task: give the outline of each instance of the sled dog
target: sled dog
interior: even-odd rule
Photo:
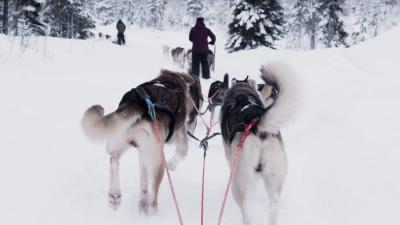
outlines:
[[[187,74],[174,72],[163,69],[158,77],[127,92],[122,98],[117,110],[105,116],[103,107],[99,105],[95,105],[89,108],[84,114],[82,121],[82,127],[84,132],[88,138],[94,141],[106,141],[106,150],[110,156],[110,172],[111,172],[108,198],[110,206],[115,210],[121,205],[121,191],[119,179],[119,160],[123,153],[130,147],[138,148],[139,156],[140,182],[140,197],[138,205],[140,213],[147,214],[156,212],[158,203],[157,197],[164,172],[164,168],[160,143],[157,142],[156,134],[152,127],[152,120],[148,110],[144,96],[148,96],[155,105],[155,112],[160,131],[161,140],[165,141],[166,143],[175,142],[176,146],[176,150],[174,156],[169,160],[168,165],[171,170],[174,170],[179,162],[186,156],[188,149],[188,144],[186,127],[187,111],[189,102],[187,102],[188,89],[188,85],[193,82],[193,78]]]
[[[220,115],[221,129],[226,158],[231,168],[235,155],[244,127],[254,119],[257,121],[256,125],[251,129],[251,133],[246,140],[236,168],[233,174],[232,183],[232,194],[242,213],[243,224],[249,225],[251,222],[249,215],[250,206],[247,200],[247,194],[251,191],[251,187],[258,178],[262,179],[269,196],[269,225],[277,225],[277,216],[280,197],[287,171],[287,164],[286,155],[280,129],[292,116],[297,104],[294,99],[297,98],[293,88],[293,81],[291,72],[286,69],[286,65],[281,63],[275,63],[261,69],[264,82],[257,93],[257,86],[254,80],[247,80],[239,82],[234,79],[232,81],[232,86],[227,92],[223,102]]]
[[[208,108],[211,114],[210,117],[210,124],[214,124],[215,111],[218,106],[221,106],[226,93],[228,91],[229,87],[229,76],[230,75],[226,74],[224,76],[224,80],[222,81],[217,80],[212,83],[211,83],[208,94],[209,103]]]
[[[167,45],[163,45],[162,48],[163,55],[164,59],[169,60],[171,60],[171,51],[169,46]]]
[[[186,52],[184,48],[180,47],[176,47],[171,50],[171,55],[174,63],[180,67],[180,68],[184,69],[185,67]]]

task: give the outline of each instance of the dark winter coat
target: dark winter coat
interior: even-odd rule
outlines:
[[[208,53],[208,39],[206,39],[210,36],[211,40],[210,44],[214,44],[216,40],[216,39],[215,35],[211,32],[211,30],[206,27],[204,23],[204,19],[202,18],[197,18],[196,24],[195,25],[191,30],[189,36],[189,40],[193,43],[192,52],[195,53]]]
[[[118,31],[118,33],[122,33],[123,34],[126,28],[125,24],[124,24],[120,19],[117,23],[116,27]]]

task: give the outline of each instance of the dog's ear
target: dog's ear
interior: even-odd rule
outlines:
[[[234,78],[231,80],[231,85],[232,87],[235,86],[238,81]]]
[[[251,79],[249,79],[248,82],[250,85],[250,86],[256,90],[257,90],[257,84],[255,80]]]
[[[229,75],[227,72],[224,76],[223,85],[223,87],[229,88]]]

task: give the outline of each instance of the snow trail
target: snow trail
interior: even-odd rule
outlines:
[[[107,188],[109,176],[108,157],[102,144],[94,145],[84,138],[80,125],[83,112],[92,104],[102,104],[107,112],[115,110],[124,92],[156,76],[161,68],[176,68],[162,58],[162,45],[190,47],[186,32],[164,32],[131,29],[127,33],[128,45],[123,47],[104,41],[92,40],[85,41],[50,38],[46,41],[39,38],[36,45],[22,51],[18,48],[18,38],[10,38],[0,35],[0,101],[2,106],[0,121],[1,150],[0,169],[1,184],[0,191],[0,224],[75,224],[139,224],[179,224],[165,178],[160,189],[158,215],[150,219],[140,217],[137,208],[139,189],[138,157],[135,149],[128,151],[120,161],[122,205],[116,213],[107,205]],[[279,221],[281,225],[352,225],[356,224],[373,225],[377,224],[394,225],[399,223],[398,204],[400,200],[399,148],[400,144],[400,107],[398,99],[400,95],[399,59],[400,45],[400,29],[398,27],[381,36],[349,49],[336,49],[301,52],[269,50],[265,48],[225,55],[223,48],[223,39],[217,39],[217,71],[211,80],[202,81],[204,95],[213,79],[222,79],[225,72],[239,79],[249,75],[258,80],[260,64],[270,61],[282,59],[296,71],[304,97],[304,104],[297,119],[282,131],[288,158],[289,172],[283,192]],[[198,143],[191,140],[188,156],[172,174],[177,195],[186,224],[199,224],[202,164],[203,151],[198,148]],[[205,209],[205,224],[215,224],[229,171],[220,138],[210,140],[210,149],[207,154]],[[254,224],[267,224],[268,197],[260,183],[250,195]],[[241,220],[240,212],[229,193],[223,224],[240,225]],[[199,121],[195,134],[201,136],[207,132]],[[167,158],[172,155],[173,149],[166,145]]]

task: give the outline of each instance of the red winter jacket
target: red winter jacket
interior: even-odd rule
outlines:
[[[210,43],[214,44],[216,40],[216,39],[215,35],[211,32],[211,30],[206,27],[204,23],[204,19],[200,17],[201,18],[197,18],[195,26],[191,29],[189,36],[189,40],[193,43],[192,50],[193,53],[208,53],[208,39],[206,38],[210,37],[211,38],[211,42]]]

